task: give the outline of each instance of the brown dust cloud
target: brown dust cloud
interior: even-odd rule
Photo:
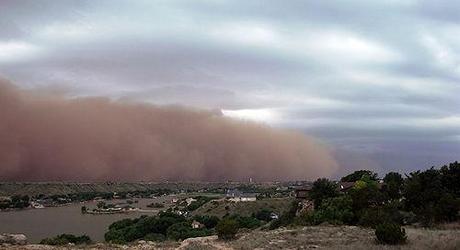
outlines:
[[[158,106],[140,103],[116,101],[107,98],[91,97],[71,98],[41,91],[23,90],[4,80],[0,80],[0,181],[164,181],[205,181],[246,180],[250,177],[258,181],[312,179],[321,176],[329,176],[337,170],[338,165],[328,148],[316,140],[301,133],[273,128],[265,125],[231,119],[223,116],[219,113],[174,106]]]

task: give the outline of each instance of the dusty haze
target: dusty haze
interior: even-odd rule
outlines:
[[[161,181],[166,180],[246,180],[250,177],[259,180],[309,179],[333,174],[338,165],[326,147],[303,134],[275,129],[263,125],[233,120],[212,112],[193,110],[177,107],[167,107],[115,101],[105,98],[67,98],[46,93],[21,90],[3,79],[0,86],[0,179],[28,181],[49,180],[99,181],[108,180],[124,180],[128,181],[145,180]]]

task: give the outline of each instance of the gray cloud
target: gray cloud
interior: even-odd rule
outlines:
[[[349,154],[369,159],[343,162],[343,168],[352,168],[350,162],[368,163],[383,171],[400,167],[405,170],[445,163],[460,154],[460,102],[456,94],[460,92],[460,25],[457,13],[460,5],[449,1],[436,2],[415,0],[374,2],[364,1],[248,1],[174,1],[2,1],[0,11],[0,74],[24,87],[60,87],[72,96],[102,96],[161,104],[177,104],[202,108],[231,110],[233,116],[258,120],[275,126],[293,128],[318,136],[338,150],[354,150]]]

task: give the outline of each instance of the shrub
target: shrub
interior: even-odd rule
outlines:
[[[238,227],[241,228],[253,229],[261,226],[263,224],[259,220],[253,217],[249,217],[237,215],[236,214],[229,217],[229,218],[234,220],[238,222]]]
[[[182,223],[177,223],[171,226],[167,229],[167,236],[169,239],[178,240],[182,240],[188,238],[197,237],[201,237],[206,236],[211,234],[211,230],[205,229],[207,228],[201,229],[193,229],[190,224],[191,223],[185,222],[180,222]]]
[[[406,242],[407,237],[404,229],[399,226],[398,224],[390,223],[383,223],[378,225],[377,226],[375,232],[376,237],[378,242],[382,244],[389,244],[391,245],[402,244]]]
[[[291,204],[290,209],[286,212],[281,215],[278,219],[274,220],[270,223],[269,229],[271,230],[284,226],[286,226],[294,222],[299,205],[299,202],[297,201],[293,201]]]
[[[80,236],[76,236],[71,234],[62,234],[52,238],[46,238],[40,241],[40,244],[49,245],[66,245],[70,243],[77,245],[85,244],[89,244],[92,242],[89,236],[85,235]]]
[[[230,239],[234,239],[238,230],[238,222],[235,220],[227,218],[226,218],[222,220],[217,224],[216,229],[219,239],[230,240]]]
[[[358,224],[362,226],[376,228],[374,227],[378,225],[387,222],[389,222],[401,225],[404,224],[404,216],[397,206],[395,206],[392,204],[386,204],[382,207],[374,208],[370,208],[363,210],[360,216]]]
[[[259,220],[267,221],[271,221],[272,219],[271,217],[272,211],[268,209],[264,209],[266,208],[260,210],[252,216]]]
[[[133,220],[129,219],[123,219],[118,221],[117,221],[113,223],[109,226],[109,230],[115,230],[130,226],[131,225],[135,223]]]
[[[219,218],[215,216],[204,215],[202,216],[194,216],[193,219],[205,225],[206,228],[209,229],[215,228],[218,223],[220,220]]]
[[[314,223],[319,224],[323,222],[327,222],[333,224],[354,224],[355,218],[354,214],[352,210],[352,199],[347,195],[343,195],[345,196],[341,196],[324,200],[318,210],[314,212],[313,217]]]
[[[106,242],[109,242],[117,244],[123,244],[127,243],[127,242],[124,237],[124,233],[123,230],[119,229],[111,229],[103,235]]]

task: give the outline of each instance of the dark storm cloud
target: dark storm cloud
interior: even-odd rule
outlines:
[[[0,1],[0,74],[24,87],[47,87],[53,89],[64,89],[69,96],[106,96],[116,99],[143,101],[155,104],[176,104],[211,109],[224,109],[226,115],[265,122],[275,126],[294,128],[319,136],[333,146],[360,151],[349,154],[371,158],[347,162],[368,163],[385,170],[389,166],[383,156],[394,155],[395,165],[400,158],[401,168],[414,168],[421,163],[417,147],[397,147],[406,140],[416,145],[434,145],[425,156],[426,166],[445,163],[460,153],[460,102],[457,95],[460,91],[460,25],[457,13],[460,5],[451,1],[326,1],[205,1],[168,0],[164,1]]]
[[[267,127],[258,124],[232,120],[217,113],[173,107],[164,107],[128,102],[115,102],[105,98],[83,98],[67,99],[41,90],[39,94],[20,90],[9,83],[0,81],[0,163],[0,180],[77,180],[81,181],[130,180],[197,180],[204,181],[245,180],[250,177],[256,180],[276,180],[309,179],[332,174],[337,170],[337,163],[327,148],[314,140],[302,134]]]

